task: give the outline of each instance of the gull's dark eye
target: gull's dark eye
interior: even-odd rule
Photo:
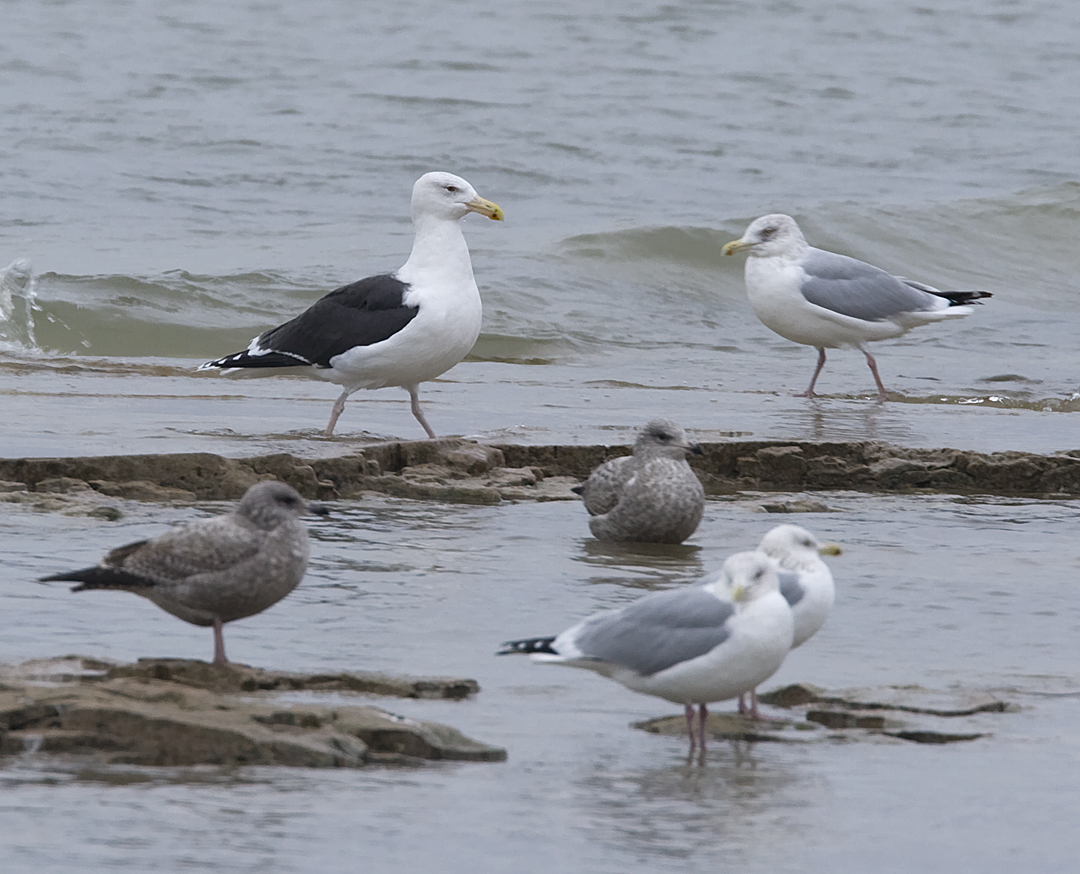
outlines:
[[[285,506],[292,506],[296,504],[296,499],[293,497],[288,495],[285,495],[278,497],[277,502]]]
[[[768,239],[776,232],[777,228],[775,227],[767,227],[760,230],[760,235],[762,239]]]
[[[446,185],[445,187],[447,191],[451,193],[455,193],[459,190],[457,186],[453,185]]]

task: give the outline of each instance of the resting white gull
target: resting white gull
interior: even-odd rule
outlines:
[[[499,206],[480,197],[467,181],[450,173],[432,172],[424,175],[414,184],[411,205],[414,239],[410,257],[397,272],[365,278],[329,293],[297,317],[254,338],[247,349],[201,365],[198,370],[217,370],[232,376],[261,376],[285,373],[303,373],[343,386],[324,433],[331,437],[348,397],[357,390],[399,386],[409,391],[412,412],[430,438],[436,436],[419,407],[418,385],[441,375],[463,359],[473,347],[481,327],[482,307],[460,221],[470,211],[501,221],[504,214]]]
[[[742,552],[727,558],[720,572],[693,586],[650,594],[620,609],[596,614],[556,636],[506,642],[499,654],[527,653],[536,661],[590,669],[616,681],[632,690],[684,705],[691,750],[697,741],[704,750],[708,703],[734,698],[758,685],[778,670],[791,646],[793,631],[792,611],[780,592],[775,562],[761,552]],[[694,727],[694,704],[699,705],[697,732]]]
[[[299,584],[309,561],[308,531],[298,517],[306,512],[327,515],[326,507],[303,499],[290,485],[268,480],[250,487],[234,511],[171,530],[153,539],[136,542],[114,549],[97,566],[43,577],[41,581],[72,581],[81,583],[71,591],[94,589],[120,589],[144,596],[168,612],[194,625],[214,627],[214,664],[226,664],[222,624],[259,613],[288,595]]]
[[[583,484],[572,489],[582,496],[586,508],[590,514],[590,530],[599,540],[665,543],[680,543],[695,532],[702,518],[705,500],[704,489],[686,460],[687,453],[702,455],[701,446],[690,442],[682,428],[667,419],[654,419],[637,436],[632,455],[613,459],[597,467]]]
[[[820,630],[830,614],[835,598],[835,587],[831,572],[820,555],[839,555],[841,550],[836,544],[822,544],[807,529],[795,525],[785,524],[772,528],[764,537],[757,549],[772,558],[778,567],[780,590],[792,610],[794,622],[792,649],[799,647]],[[750,707],[746,706],[745,695],[739,697],[739,711],[744,714],[748,713],[754,718],[760,718],[756,690],[750,690]]]
[[[970,315],[970,305],[993,295],[984,291],[942,291],[922,283],[896,276],[854,258],[810,247],[795,221],[787,215],[771,214],[754,220],[740,239],[727,243],[721,251],[726,255],[748,251],[744,280],[753,312],[768,328],[791,341],[818,348],[818,362],[808,389],[799,396],[813,397],[815,384],[826,360],[825,349],[852,346],[863,351],[877,386],[880,401],[888,399],[874,359],[865,343],[897,337],[920,325]]]

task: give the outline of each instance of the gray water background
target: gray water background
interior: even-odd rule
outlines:
[[[0,265],[26,258],[32,273],[8,270],[0,297],[0,451],[6,457],[178,451],[318,453],[335,388],[296,378],[233,382],[191,370],[294,314],[336,285],[402,264],[410,246],[408,190],[430,168],[457,171],[506,210],[507,223],[465,222],[486,317],[474,355],[422,392],[429,419],[440,433],[535,442],[623,442],[652,414],[672,416],[702,440],[730,436],[887,440],[908,445],[1046,451],[1076,449],[1078,284],[1080,9],[1066,2],[818,3],[189,3],[5,3],[0,69]],[[389,702],[392,709],[447,721],[511,751],[508,764],[339,773],[260,772],[120,776],[73,773],[29,761],[4,768],[2,870],[264,870],[652,870],[843,871],[1070,870],[1076,855],[1076,574],[1075,503],[829,496],[841,509],[805,522],[849,550],[835,565],[841,596],[829,626],[776,676],[830,687],[893,683],[992,690],[1026,706],[992,724],[995,740],[941,749],[869,745],[717,747],[704,768],[686,766],[681,742],[629,730],[627,722],[667,712],[665,705],[581,674],[551,676],[524,661],[488,657],[503,638],[552,631],[650,587],[680,584],[756,542],[772,521],[744,506],[714,502],[688,556],[610,556],[590,542],[575,504],[466,508],[376,500],[342,508],[320,532],[309,580],[276,610],[229,629],[232,657],[269,667],[467,673],[485,690],[468,704]],[[748,311],[738,259],[718,254],[758,214],[792,213],[814,243],[942,287],[989,289],[996,296],[965,321],[925,328],[875,348],[892,402],[877,406],[861,354],[833,352],[815,403],[789,396],[808,382],[815,354],[769,333]],[[132,597],[78,598],[28,581],[203,511],[135,505],[121,524],[5,510],[0,660],[76,652],[130,659],[145,655],[207,656],[205,636]],[[402,391],[385,390],[353,398],[338,427],[344,437],[421,437]]]

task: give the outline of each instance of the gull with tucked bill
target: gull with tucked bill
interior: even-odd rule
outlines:
[[[631,455],[612,459],[597,467],[585,482],[571,490],[581,495],[590,517],[588,526],[596,538],[608,541],[662,543],[680,543],[693,534],[702,519],[705,503],[704,487],[685,459],[687,454],[703,455],[699,444],[690,442],[682,428],[670,420],[654,418],[638,435]]]

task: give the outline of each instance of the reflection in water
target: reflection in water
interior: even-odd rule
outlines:
[[[882,440],[905,444],[913,442],[913,435],[908,420],[892,411],[888,402],[883,404],[874,400],[816,398],[808,398],[802,406],[778,411],[781,433],[794,433],[806,439],[819,441],[856,440]]]
[[[600,572],[585,578],[584,582],[595,585],[616,585],[632,589],[656,590],[695,580],[707,572],[703,559],[703,550],[699,545],[685,544],[609,543],[590,538],[583,541],[577,560]]]
[[[759,754],[754,743],[731,741],[713,746],[708,752],[677,764],[625,772],[613,771],[611,762],[598,762],[580,786],[588,799],[590,826],[612,848],[639,858],[693,859],[697,865],[706,858],[736,859],[762,855],[760,835],[766,830],[773,845],[782,834],[786,841],[801,840],[807,827],[793,814],[812,800],[801,796],[805,784],[794,762],[780,752],[778,745],[768,745],[768,755]],[[783,854],[783,846],[766,851]]]

